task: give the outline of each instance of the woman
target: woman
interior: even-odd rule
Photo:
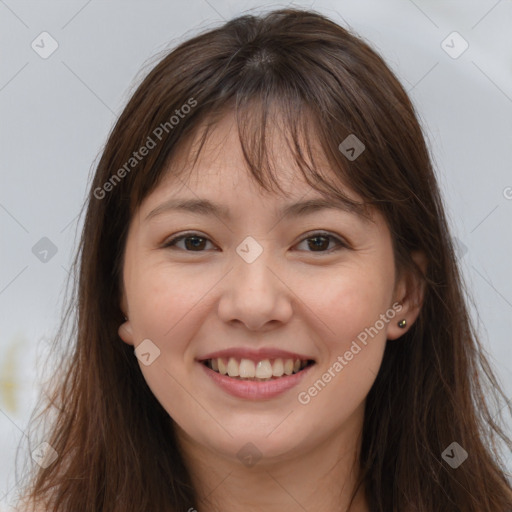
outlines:
[[[316,12],[284,9],[260,17],[243,16],[185,42],[164,57],[137,88],[110,135],[95,174],[77,261],[77,336],[57,378],[46,411],[57,407],[42,463],[26,487],[25,502],[51,511],[216,511],[297,510],[369,512],[455,511],[502,512],[512,509],[512,492],[494,441],[511,442],[493,420],[483,394],[483,376],[498,390],[470,321],[438,186],[413,106],[393,73],[366,43]]]

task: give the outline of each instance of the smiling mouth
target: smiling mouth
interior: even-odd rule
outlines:
[[[315,364],[315,360],[288,359],[284,358],[264,359],[256,362],[250,359],[230,357],[231,358],[219,358],[207,359],[200,362],[210,369],[220,374],[237,380],[256,381],[265,381],[274,380],[289,376],[298,373],[307,367]]]

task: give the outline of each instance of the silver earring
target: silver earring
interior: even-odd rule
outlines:
[[[407,324],[406,320],[404,319],[403,319],[398,322],[398,326],[401,328],[405,328]]]

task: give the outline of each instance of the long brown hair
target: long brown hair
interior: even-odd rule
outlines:
[[[258,16],[246,15],[195,36],[165,55],[141,82],[113,128],[100,158],[86,204],[86,215],[79,249],[73,267],[73,294],[50,356],[62,355],[39,417],[55,416],[46,437],[31,440],[32,448],[46,440],[59,456],[47,468],[35,465],[24,489],[26,502],[43,503],[52,511],[122,512],[147,510],[183,511],[200,506],[174,435],[173,422],[147,386],[132,348],[120,340],[117,329],[123,321],[120,303],[122,261],[128,226],[137,207],[172,167],[173,154],[203,128],[202,143],[219,118],[232,110],[236,113],[241,143],[251,176],[268,191],[279,185],[264,141],[267,123],[283,122],[296,163],[312,187],[331,197],[341,194],[339,185],[344,183],[381,212],[390,226],[397,269],[420,272],[410,255],[421,250],[430,262],[424,275],[425,295],[420,317],[401,339],[387,344],[382,365],[367,399],[360,456],[361,478],[372,512],[502,512],[512,509],[512,493],[500,455],[499,442],[511,449],[510,441],[491,412],[490,399],[504,396],[484,355],[468,312],[467,300],[433,168],[416,112],[403,88],[379,55],[358,37],[314,11],[285,9]],[[316,140],[332,165],[336,178],[320,176],[315,169],[313,145]],[[455,441],[470,455],[458,468],[451,468],[441,453]],[[352,133],[366,146],[359,158],[349,158],[338,147]],[[57,340],[63,340],[66,346],[57,348]]]

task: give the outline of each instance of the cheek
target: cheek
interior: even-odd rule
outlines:
[[[149,338],[158,348],[160,353],[153,363],[147,366],[139,362],[140,368],[146,382],[157,399],[171,417],[191,422],[205,414],[191,397],[187,379],[193,363],[189,353],[191,344],[202,324],[196,317],[201,314],[205,303],[200,299],[205,296],[217,280],[196,271],[178,272],[174,269],[160,267],[139,269],[137,276],[132,275],[132,281],[130,310],[132,310],[137,343]]]
[[[324,332],[324,343],[328,343],[331,349],[342,350],[352,342],[362,332],[367,328],[371,327],[389,307],[393,291],[392,272],[388,272],[376,265],[357,268],[345,268],[325,275],[325,278],[304,281],[304,286],[299,294],[309,308],[322,323]],[[386,331],[379,322],[380,330]]]
[[[204,297],[215,281],[211,277],[194,272],[178,272],[173,269],[149,268],[140,270],[133,280],[131,290],[132,301],[129,308],[133,311],[134,322],[140,330],[139,334],[149,338],[153,337],[161,343],[171,339],[177,341],[181,339],[178,334],[188,324],[187,319],[188,315],[201,308],[201,298]]]
[[[310,297],[316,297],[316,301],[312,303],[312,307],[324,324],[322,343],[325,352],[318,372],[313,379],[301,388],[298,400],[307,410],[311,418],[329,411],[330,421],[342,423],[362,404],[372,385],[379,370],[386,344],[386,328],[395,312],[388,309],[392,297],[393,273],[387,272],[377,264],[373,267],[367,266],[360,270],[353,269],[337,273],[337,277],[315,288],[315,293]]]

